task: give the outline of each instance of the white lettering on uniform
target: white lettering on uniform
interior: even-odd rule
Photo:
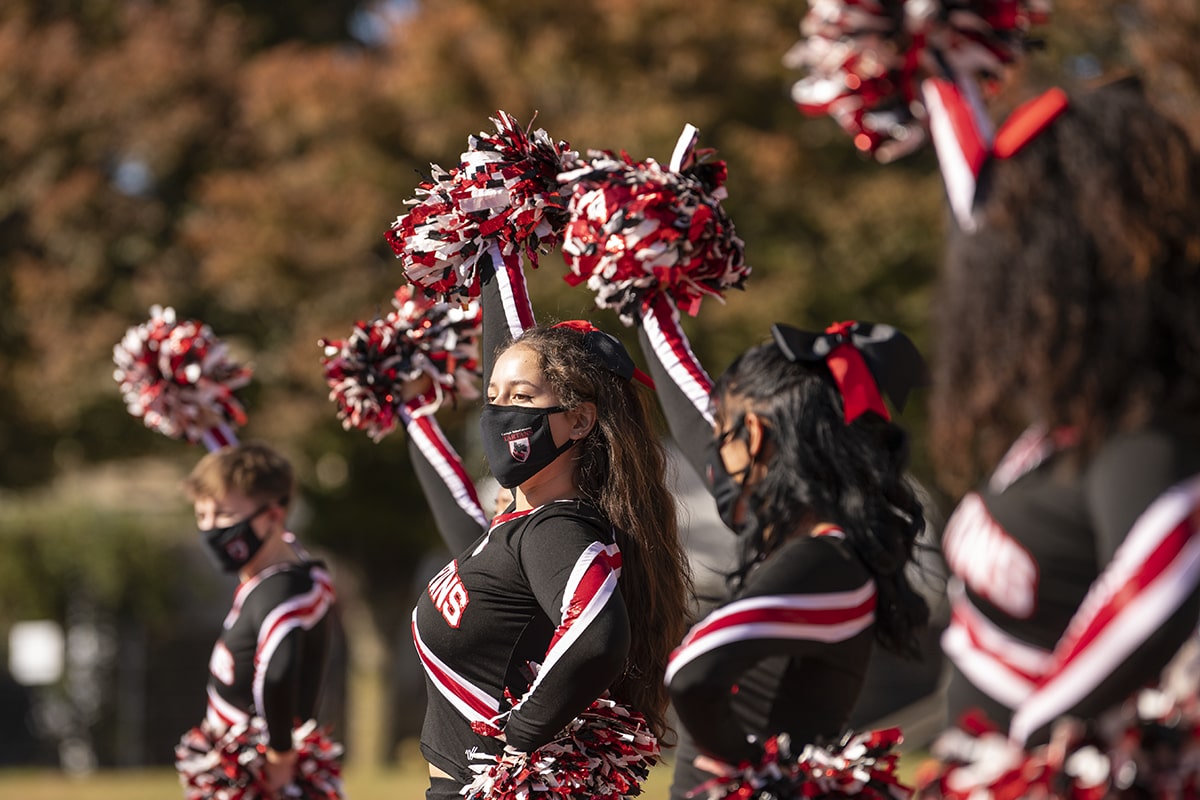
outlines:
[[[469,596],[465,587],[457,573],[457,561],[452,559],[428,584],[428,592],[435,606],[449,625],[454,628],[458,628],[461,622],[462,616],[469,602]]]
[[[943,550],[949,567],[971,590],[1014,618],[1028,619],[1034,611],[1038,581],[1038,567],[1029,552],[1006,532],[990,515],[978,493],[965,496],[947,523],[943,543]]]
[[[234,658],[223,642],[217,642],[210,658],[210,673],[225,685],[230,686],[234,683]]]

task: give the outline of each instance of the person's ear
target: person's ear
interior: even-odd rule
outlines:
[[[269,525],[269,530],[283,530],[286,526],[286,520],[288,511],[286,507],[278,504],[273,504],[268,507],[264,513]]]
[[[571,439],[580,440],[586,437],[597,424],[597,408],[595,402],[583,402],[566,413],[571,424],[569,435]]]
[[[767,439],[766,426],[761,418],[754,411],[749,411],[745,414],[744,421],[745,427],[748,433],[748,448],[751,458],[757,460],[763,449]]]

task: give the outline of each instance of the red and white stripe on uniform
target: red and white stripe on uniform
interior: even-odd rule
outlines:
[[[435,655],[420,637],[414,608],[411,626],[415,648],[426,672],[437,689],[465,719],[472,723],[472,728],[492,730],[498,733],[502,728],[499,718],[499,701],[468,681]]]
[[[290,568],[292,566],[291,562],[283,562],[271,565],[239,584],[235,592],[230,611],[228,612],[223,624],[225,630],[230,630],[240,616],[241,610],[245,602],[254,589],[263,582],[266,578]]]
[[[718,648],[758,639],[789,639],[833,643],[847,640],[869,628],[873,624],[876,595],[874,580],[869,580],[853,591],[812,594],[795,594],[754,597],[733,602],[718,609],[694,626],[671,656],[665,678],[668,685],[681,668],[696,658]]]
[[[958,84],[942,78],[930,78],[922,82],[922,96],[929,115],[929,126],[943,177],[949,203],[961,228],[967,232],[975,230],[973,211],[978,176],[991,148],[992,126],[978,99],[966,93],[974,88],[968,81]]]
[[[654,352],[672,380],[709,424],[715,424],[711,401],[713,382],[691,349],[690,344],[681,329],[678,310],[665,295],[660,293],[653,298],[647,313],[643,316],[642,325]]]
[[[569,649],[587,630],[616,592],[622,564],[620,550],[616,544],[607,545],[593,541],[578,558],[565,587],[560,615],[560,622],[552,638],[545,657],[535,679],[522,698],[521,703],[533,693]]]
[[[223,422],[203,432],[200,440],[209,452],[214,452],[228,446],[236,446],[239,442],[231,426]]]
[[[1010,709],[1015,708],[1031,694],[1039,680],[1045,675],[1051,664],[1051,653],[1018,640],[995,625],[978,611],[966,596],[961,581],[954,579],[950,588],[952,614],[951,621],[941,640],[944,653],[969,680],[971,684]]]
[[[207,722],[218,731],[223,732],[233,725],[244,724],[248,722],[250,718],[249,714],[226,701],[219,694],[211,685],[207,691],[208,700],[206,716]]]
[[[1193,592],[1200,577],[1200,542],[1194,518],[1200,504],[1200,476],[1195,476],[1162,493],[1138,518],[1122,544],[1083,601],[1055,650],[1052,666],[1026,702],[1016,711],[1010,729],[1011,736],[1019,742],[1078,703],[1142,645],[1180,606]]]
[[[279,645],[290,632],[298,628],[310,630],[324,618],[334,603],[335,593],[329,576],[324,570],[314,568],[309,571],[314,583],[306,593],[296,596],[277,606],[267,615],[259,629],[255,659],[255,671],[252,684],[252,691],[255,708],[266,717],[263,695],[265,679],[271,660]]]

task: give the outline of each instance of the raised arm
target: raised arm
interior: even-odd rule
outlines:
[[[504,260],[493,249],[491,258],[480,262],[480,277],[483,330],[482,340],[483,386],[487,388],[497,353],[508,343],[520,337],[523,332],[536,324],[527,289],[523,267],[519,259],[515,258]]]
[[[488,527],[488,518],[481,505],[474,485],[457,452],[446,438],[432,411],[435,398],[430,394],[423,394],[406,401],[401,414],[408,436],[409,455],[427,503],[432,511],[438,531],[450,552],[456,555],[467,549]]]
[[[712,438],[714,420],[710,397],[713,382],[696,357],[680,324],[679,312],[665,295],[659,294],[640,317],[639,339],[672,435],[688,462],[702,479],[706,480],[705,469],[707,447]]]

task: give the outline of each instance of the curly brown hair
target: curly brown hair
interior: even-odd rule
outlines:
[[[934,457],[946,487],[961,492],[991,468],[1020,431],[1032,423],[1071,427],[1079,436],[1081,457],[1112,433],[1145,423],[1152,416],[1200,419],[1200,163],[1183,130],[1151,107],[1136,82],[1128,80],[1072,95],[1068,109],[1014,157],[990,162],[981,176],[978,232],[951,234],[936,314],[939,348],[931,407]]]
[[[666,483],[667,457],[662,441],[653,428],[650,398],[633,383],[605,369],[585,347],[583,332],[561,327],[538,327],[527,330],[517,342],[537,354],[540,369],[564,407],[571,408],[588,401],[597,404],[597,427],[575,447],[578,460],[577,480],[580,496],[598,508],[614,527],[622,558],[621,593],[630,618],[631,644],[624,673],[612,693],[644,714],[657,737],[669,744],[666,712],[669,697],[663,679],[670,651],[684,638],[691,590],[688,560],[679,536],[674,498]]]

